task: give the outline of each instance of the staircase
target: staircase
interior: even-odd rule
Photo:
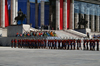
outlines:
[[[57,37],[64,38],[73,39],[86,37],[87,35],[80,32],[75,31],[75,30],[70,29],[68,30],[63,30],[65,31],[61,30],[50,30],[51,31],[55,31],[55,32],[57,36]],[[40,31],[34,28],[30,28],[31,31]],[[48,31],[48,30],[44,30],[47,31]]]
[[[65,30],[65,32],[70,33],[77,36],[81,38],[83,37],[87,37],[87,35],[83,33],[70,29],[69,30]]]
[[[55,31],[55,32],[58,37],[71,39],[81,38],[83,37],[79,36],[67,31]]]

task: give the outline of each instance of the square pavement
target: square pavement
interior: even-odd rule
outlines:
[[[16,48],[4,47],[0,47],[0,66],[100,66],[100,51],[91,51],[75,50],[57,50],[51,49],[53,50],[49,49],[22,49]]]

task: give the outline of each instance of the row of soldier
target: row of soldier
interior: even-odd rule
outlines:
[[[52,40],[40,39],[42,40],[38,39],[37,40],[35,39],[31,39],[33,40],[27,39],[17,39],[19,40],[14,39],[14,41],[12,38],[11,43],[11,47],[14,48],[12,47],[16,48],[18,45],[18,48],[42,48],[46,49],[44,48],[55,49],[65,49],[70,50],[68,49],[73,50],[78,49],[76,50],[82,49],[81,45],[82,43],[80,39],[77,40],[73,39],[59,40],[56,39]],[[95,49],[96,46],[98,51],[99,51],[99,40],[84,40],[83,43],[83,49],[86,50],[90,50],[88,49],[92,50],[96,50]]]

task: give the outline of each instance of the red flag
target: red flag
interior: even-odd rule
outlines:
[[[69,25],[70,19],[70,0],[67,0],[67,29],[69,29]]]
[[[9,26],[9,22],[8,13],[8,9],[7,0],[5,0],[5,27]]]
[[[64,29],[63,28],[63,0],[60,0],[60,30]]]

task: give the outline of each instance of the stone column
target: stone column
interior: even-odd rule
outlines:
[[[18,0],[15,0],[15,17],[19,15],[17,14],[18,12]]]
[[[27,5],[27,24],[30,24],[30,4],[29,0],[28,0]]]
[[[74,18],[75,22],[75,29],[78,29],[78,25],[79,19],[79,14],[77,13],[75,13],[75,18],[74,16],[75,20]]]
[[[99,16],[96,16],[96,32],[99,32]]]
[[[35,6],[35,26],[38,27],[38,3],[36,3]]]
[[[64,28],[62,28],[66,30],[67,28],[67,0],[64,0],[63,9],[63,24]]]
[[[86,14],[85,16],[85,20],[88,21],[87,26],[87,28],[91,28],[89,26],[89,15]]]
[[[95,26],[94,21],[94,15],[91,15],[91,31],[94,32],[95,31],[94,27],[95,28],[94,24]]]
[[[53,19],[51,18],[53,17],[52,10],[52,6],[50,4],[49,11],[49,24],[51,27]]]
[[[0,28],[1,26],[1,0],[0,1]]]
[[[41,25],[44,25],[44,12],[45,14],[44,9],[45,2],[43,1],[41,1]]]
[[[58,0],[56,0],[56,30],[59,30],[60,26],[60,1]]]
[[[16,23],[14,18],[16,17],[16,0],[11,0],[11,25],[15,25]]]
[[[1,17],[1,27],[5,27],[5,0],[1,0],[0,4],[1,6],[1,15],[0,13]]]
[[[72,29],[74,29],[74,0],[70,0],[70,24],[69,28]]]
[[[83,18],[84,20],[84,14],[80,14],[80,18]],[[82,25],[79,27],[84,28],[84,26]]]

